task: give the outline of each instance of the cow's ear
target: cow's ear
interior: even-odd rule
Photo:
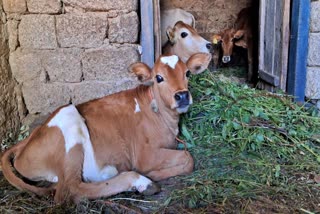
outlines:
[[[245,30],[237,30],[234,35],[234,37],[233,35],[234,39],[240,39],[244,36],[245,32]]]
[[[239,40],[235,42],[234,41],[234,45],[245,48],[247,48],[247,44],[245,40],[243,39],[241,39]]]
[[[151,76],[152,71],[150,67],[147,65],[141,62],[137,62],[130,65],[128,69],[129,71],[130,72],[135,74],[140,82],[141,82],[145,85],[151,86],[153,83]]]
[[[166,31],[166,34],[168,39],[171,44],[175,44],[174,29],[171,27],[169,25]]]
[[[190,71],[194,74],[198,74],[204,71],[208,66],[211,60],[211,54],[207,53],[196,53],[190,57],[186,63],[187,66]]]
[[[221,35],[217,34],[213,35],[213,37],[212,41],[214,45],[216,45],[220,43],[222,39]]]

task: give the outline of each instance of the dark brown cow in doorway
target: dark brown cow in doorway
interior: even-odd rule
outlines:
[[[258,38],[254,38],[255,34],[253,31],[254,25],[255,12],[252,6],[241,10],[238,15],[235,23],[233,28],[223,30],[220,33],[213,36],[213,45],[221,44],[222,52],[222,63],[227,63],[231,61],[232,53],[233,55],[234,46],[243,47],[241,48],[247,49],[248,69],[248,80],[252,82],[253,76],[253,72],[254,44],[254,40]]]

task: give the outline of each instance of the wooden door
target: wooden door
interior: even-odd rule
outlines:
[[[259,83],[257,87],[273,91],[277,88],[279,88],[286,91],[289,44],[289,36],[290,4],[290,0],[260,0],[259,23]]]

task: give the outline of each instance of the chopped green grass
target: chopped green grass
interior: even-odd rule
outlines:
[[[154,196],[143,196],[130,193],[123,193],[104,200],[84,201],[77,205],[54,205],[51,198],[30,196],[17,190],[10,186],[2,179],[0,183],[0,212],[12,212],[24,210],[33,213],[62,213],[66,212],[89,213],[103,212],[118,213],[179,213],[183,212],[198,213],[262,213],[317,213],[320,209],[320,120],[318,111],[313,108],[307,109],[292,102],[292,98],[282,93],[275,94],[250,88],[230,81],[221,75],[233,71],[229,69],[221,69],[217,73],[205,72],[199,75],[192,76],[190,80],[190,89],[194,99],[194,103],[188,113],[182,116],[180,123],[180,137],[184,139],[188,148],[195,160],[195,170],[191,175],[178,177],[162,182],[162,192]],[[21,139],[28,133],[23,128]],[[178,149],[184,149],[184,144],[179,144]],[[240,77],[244,73],[236,69]],[[8,140],[3,144],[11,144]]]
[[[250,200],[260,197],[287,199],[291,200],[289,210],[298,211],[306,206],[312,210],[320,210],[320,185],[312,178],[320,174],[320,120],[317,109],[307,109],[292,102],[292,98],[282,94],[275,94],[250,88],[245,85],[240,85],[227,81],[222,81],[214,74],[209,72],[191,77],[190,86],[194,99],[194,104],[190,110],[181,120],[181,133],[196,161],[196,170],[192,175],[181,178],[181,182],[187,184],[186,188],[173,191],[170,199],[191,208],[244,200]],[[308,198],[313,199],[305,203],[301,201]]]

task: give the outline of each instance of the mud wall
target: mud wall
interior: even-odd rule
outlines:
[[[8,25],[6,15],[2,9],[3,4],[2,0],[0,0],[0,140],[3,140],[10,133],[14,133],[17,131],[19,124],[19,120],[15,89],[15,81],[13,80],[10,68],[8,61],[9,61],[9,52],[10,52],[8,44],[8,40],[9,38],[7,29]]]

